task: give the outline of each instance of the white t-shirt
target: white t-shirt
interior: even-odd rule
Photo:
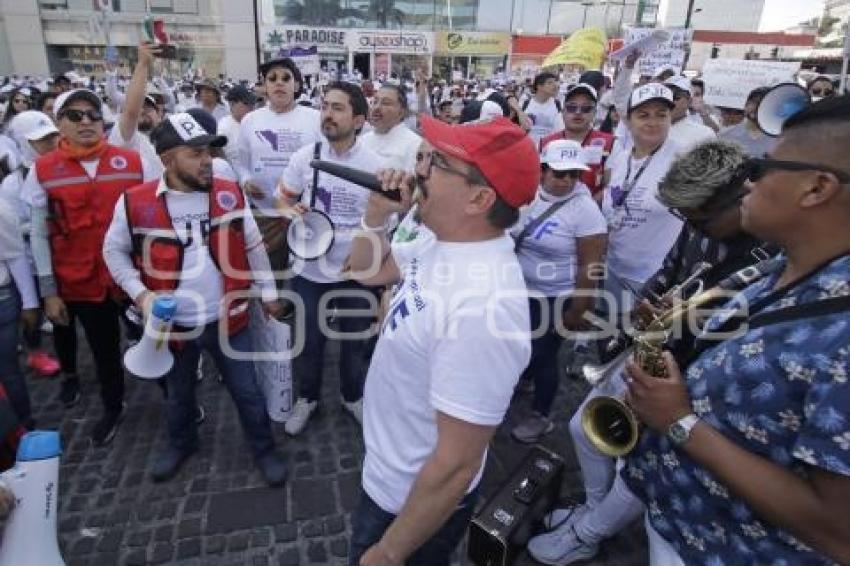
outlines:
[[[414,482],[438,442],[436,411],[482,426],[496,426],[501,423],[519,377],[530,359],[530,329],[526,287],[508,235],[491,240],[471,243],[448,243],[425,237],[391,247],[403,279],[393,297],[369,369],[365,386],[363,428],[366,452],[363,474],[363,489],[386,512],[399,513]],[[487,455],[469,489],[478,485]]]
[[[553,133],[561,131],[565,128],[562,115],[559,111],[553,98],[542,104],[532,97],[524,111],[534,125],[528,133],[534,142],[535,147],[539,147],[541,139]]]
[[[137,130],[133,134],[129,140],[124,140],[120,132],[120,127],[116,124],[111,130],[107,140],[109,144],[135,151],[140,155],[146,179],[159,177],[163,174],[164,170],[161,160],[155,150],[148,137]],[[84,163],[90,177],[94,177],[94,171],[89,171]]]
[[[539,189],[535,200],[521,211],[520,221],[511,230],[512,236],[517,237],[531,221],[537,218],[557,201],[568,201],[546,219],[524,238],[517,252],[518,258],[529,290],[538,291],[549,297],[561,295],[574,289],[577,269],[577,238],[607,233],[607,223],[586,185],[580,183],[565,197],[555,197]]]
[[[354,231],[359,230],[361,218],[365,212],[370,190],[326,173],[319,173],[315,204],[315,209],[328,215],[334,225],[334,242],[328,253],[317,260],[305,261],[293,256],[293,272],[319,284],[342,281],[340,273],[350,251]],[[314,170],[309,164],[314,154],[314,143],[301,148],[293,154],[281,180],[288,190],[301,195],[301,202],[309,206],[311,198]],[[372,173],[387,166],[382,158],[365,147],[359,136],[353,147],[343,155],[337,155],[326,141],[321,144],[320,159],[325,160]]]
[[[700,144],[706,141],[715,140],[717,136],[712,129],[702,124],[694,122],[686,117],[673,124],[669,132],[669,137],[677,143],[680,147],[680,154],[686,153]]]
[[[252,199],[254,205],[262,209],[273,209],[276,186],[294,153],[306,145],[311,145],[323,139],[320,127],[320,112],[299,105],[289,112],[277,114],[267,107],[252,111],[245,116],[240,124],[240,133],[238,143],[238,158],[233,164],[242,184],[249,180],[260,186],[266,195],[265,199]]]
[[[654,155],[640,160],[632,159],[629,173],[630,151],[614,155],[611,164],[611,181],[604,191],[602,211],[608,223],[609,233],[607,259],[607,267],[618,276],[637,281],[645,281],[660,268],[663,260],[681,231],[682,222],[668,211],[657,199],[659,183],[680,151],[679,146],[669,138]],[[631,184],[645,164],[646,167],[623,201],[627,172]],[[619,206],[614,206],[616,200]]]
[[[231,163],[235,163],[238,158],[239,149],[238,145],[240,130],[240,123],[235,120],[231,114],[218,121],[217,128],[217,134],[227,137],[227,143],[223,149],[226,159]]]
[[[379,134],[373,130],[362,135],[362,141],[366,147],[383,158],[387,164],[387,167],[401,169],[406,171],[413,172],[416,165],[416,158],[422,139],[404,123],[399,123],[385,134]]]

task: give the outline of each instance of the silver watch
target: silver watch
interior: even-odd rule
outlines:
[[[699,422],[699,418],[694,414],[689,414],[674,422],[668,429],[667,436],[675,445],[683,445],[689,438],[693,427]]]

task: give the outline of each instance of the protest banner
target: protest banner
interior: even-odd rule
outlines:
[[[607,41],[604,31],[599,28],[583,28],[575,32],[550,53],[542,63],[542,67],[546,67],[558,65],[570,65],[580,67],[584,70],[599,69],[604,61]]]
[[[638,63],[638,70],[641,75],[653,76],[658,68],[668,66],[675,68],[677,73],[681,73],[685,62],[686,53],[690,47],[693,31],[692,29],[678,29],[670,28],[664,30],[668,35],[665,41],[661,42],[650,51],[643,54]],[[654,28],[630,28],[626,38],[626,46],[659,32]]]
[[[720,107],[743,109],[748,95],[753,89],[764,86],[771,86],[784,82],[795,82],[794,75],[800,69],[801,62],[785,62],[750,60],[728,59],[708,59],[703,68],[703,79],[705,83],[704,101],[708,104]]]

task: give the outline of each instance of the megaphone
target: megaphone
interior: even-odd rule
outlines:
[[[291,253],[302,260],[315,260],[324,255],[330,250],[334,242],[334,225],[328,216],[320,211],[314,209],[308,211],[303,214],[292,219],[289,225],[287,233],[287,244]]]
[[[59,550],[57,536],[58,475],[61,446],[59,435],[57,431],[33,431],[24,435],[18,448],[16,466],[0,474],[1,478],[15,497],[15,504],[5,528],[0,553],[0,566],[36,565],[41,566],[65,566]]]
[[[757,123],[759,127],[765,134],[775,137],[780,135],[784,124],[789,118],[808,107],[812,102],[811,97],[805,88],[795,83],[781,83],[771,88],[763,97],[757,109]]]
[[[123,359],[125,368],[132,374],[143,379],[157,379],[165,375],[171,368],[173,364],[173,356],[168,347],[168,335],[171,328],[173,316],[176,309],[176,299],[170,295],[162,295],[155,298],[149,317],[146,322],[143,334],[139,342],[126,351]]]

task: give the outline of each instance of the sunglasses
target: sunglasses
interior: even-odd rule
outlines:
[[[850,183],[850,172],[844,171],[830,167],[818,164],[795,161],[777,160],[766,157],[764,158],[753,158],[749,160],[746,165],[746,177],[749,181],[754,183],[759,181],[772,170],[795,171],[816,171],[833,174],[841,183]]]
[[[595,106],[592,105],[565,104],[564,109],[567,113],[571,113],[575,114],[577,113],[586,114],[590,113],[595,110]]]
[[[698,229],[702,229],[718,218],[720,214],[734,207],[738,206],[740,202],[749,192],[742,184],[743,180],[736,177],[727,185],[727,190],[720,192],[720,194],[710,200],[693,213],[685,214],[675,208],[668,208],[669,212],[678,219],[693,226]]]
[[[427,174],[422,176],[423,179],[430,179],[432,167],[436,167],[444,171],[460,176],[472,185],[476,185],[481,184],[481,180],[467,172],[461,171],[450,166],[448,162],[444,156],[437,152],[432,151],[427,153],[423,152],[417,152],[416,159],[417,163],[417,167],[424,164],[427,159]]]
[[[69,109],[60,113],[60,118],[66,118],[74,123],[81,123],[84,117],[88,118],[91,122],[98,122],[103,120],[103,116],[101,112],[97,110],[85,110]]]
[[[833,89],[824,89],[816,88],[811,90],[811,96],[821,96],[826,97],[833,96],[835,92]]]

